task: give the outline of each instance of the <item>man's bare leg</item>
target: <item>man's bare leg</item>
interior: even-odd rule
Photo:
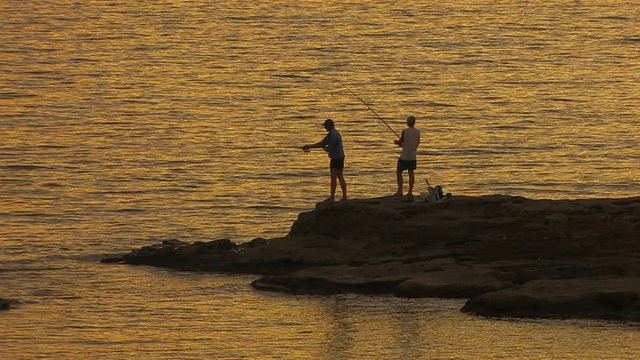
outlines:
[[[408,171],[409,175],[409,190],[407,195],[409,196],[413,196],[413,193],[412,193],[415,181],[414,171],[413,169],[409,169]]]
[[[335,200],[335,194],[337,186],[338,171],[339,169],[330,168],[331,180],[330,191],[331,189],[330,197],[326,200],[332,202]]]
[[[394,196],[402,196],[403,192],[402,193],[403,185],[403,180],[402,171],[398,170],[396,171],[397,179],[398,189]]]
[[[347,186],[343,173],[343,169],[336,169],[337,171],[337,177],[340,183],[341,188],[342,192],[343,195],[341,200],[347,200]]]

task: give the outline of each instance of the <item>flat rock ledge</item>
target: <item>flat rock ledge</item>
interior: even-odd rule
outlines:
[[[492,195],[475,197],[459,196],[442,203],[407,202],[398,197],[350,200],[333,204],[318,204],[313,211],[300,213],[287,236],[273,239],[258,239],[238,244],[227,239],[190,243],[172,240],[134,250],[125,255],[105,258],[101,262],[146,265],[191,271],[257,274],[261,276],[251,284],[257,289],[298,294],[329,294],[350,293],[392,295],[412,298],[435,297],[469,299],[460,311],[488,317],[583,318],[640,322],[640,197],[622,199],[534,200],[513,196]]]

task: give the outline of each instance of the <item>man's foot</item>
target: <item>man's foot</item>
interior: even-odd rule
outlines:
[[[347,200],[347,199],[346,195],[345,197],[343,197],[338,201],[342,201],[340,202],[345,201]]]
[[[334,198],[328,197],[330,198],[328,198],[317,203],[316,202],[316,206],[321,206],[330,205],[334,203]]]
[[[397,192],[392,195],[394,196],[401,196],[403,195],[401,191],[397,191]]]

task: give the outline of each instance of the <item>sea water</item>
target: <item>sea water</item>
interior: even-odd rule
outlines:
[[[212,1],[78,2],[45,0],[0,2],[0,296],[14,301],[12,310],[0,312],[0,359],[170,358],[269,359],[423,358],[434,359],[631,359],[640,357],[639,325],[594,321],[487,319],[459,313],[463,300],[415,299],[345,295],[327,297],[283,295],[252,290],[253,276],[185,273],[152,268],[101,264],[99,259],[164,240],[205,241],[227,237],[235,242],[284,236],[300,212],[309,211],[328,194],[328,159],[322,150],[301,151],[301,146],[321,140],[323,119],[333,118],[345,141],[346,173],[350,198],[386,196],[395,192],[396,134],[403,129],[407,115],[415,115],[423,139],[418,154],[416,193],[426,190],[426,180],[455,195],[509,194],[537,198],[614,198],[640,195],[640,111],[637,106],[640,93],[640,5],[635,1],[287,1],[253,2],[226,0]]]

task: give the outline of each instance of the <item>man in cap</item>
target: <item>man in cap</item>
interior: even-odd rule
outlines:
[[[322,125],[328,133],[319,143],[304,145],[302,149],[307,152],[312,148],[322,148],[327,152],[330,159],[331,189],[330,197],[323,202],[334,202],[337,185],[337,181],[339,180],[342,192],[342,201],[347,200],[347,186],[343,174],[345,154],[344,153],[342,139],[340,134],[335,128],[333,120],[327,118]]]
[[[415,181],[414,172],[417,166],[417,149],[420,143],[420,130],[415,128],[415,122],[416,120],[414,116],[409,116],[407,119],[407,128],[403,130],[399,140],[395,140],[395,144],[401,147],[402,151],[400,157],[397,162],[397,168],[396,170],[398,191],[393,195],[402,196],[403,192],[403,171],[408,169],[409,181],[409,185],[407,197],[413,197],[413,193],[412,193]]]

